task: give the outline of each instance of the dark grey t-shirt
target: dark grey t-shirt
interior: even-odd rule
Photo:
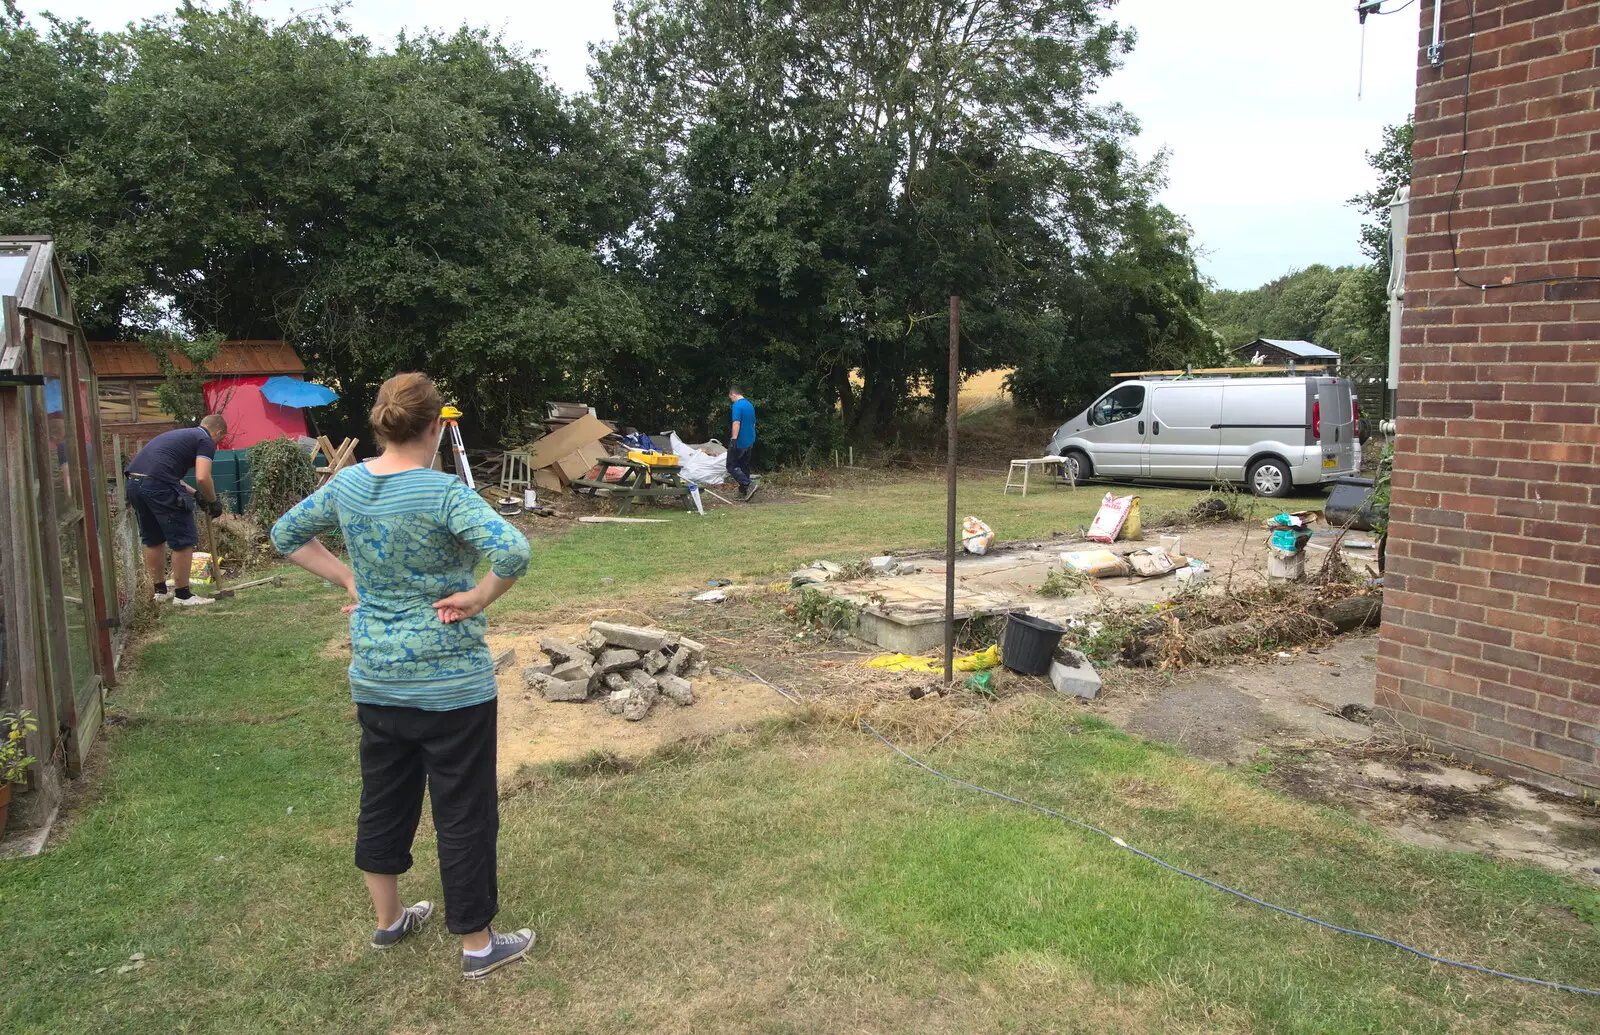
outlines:
[[[194,465],[197,457],[213,458],[217,447],[204,427],[171,430],[156,436],[129,462],[125,472],[173,483],[180,482]]]

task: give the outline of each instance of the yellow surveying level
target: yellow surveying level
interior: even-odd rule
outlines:
[[[463,415],[462,411],[452,405],[445,405],[441,411],[441,429],[439,442],[436,446],[436,454],[443,445],[445,434],[449,435],[453,454],[458,474],[468,487],[477,490],[466,455],[459,428],[458,419]]]

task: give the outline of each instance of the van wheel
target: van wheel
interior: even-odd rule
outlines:
[[[1290,470],[1279,460],[1268,458],[1259,461],[1251,467],[1247,479],[1247,483],[1253,495],[1261,497],[1276,498],[1287,496],[1292,487],[1292,480]]]
[[[1080,484],[1093,477],[1093,466],[1088,456],[1080,450],[1070,450],[1065,455],[1065,465],[1066,471],[1073,484]]]

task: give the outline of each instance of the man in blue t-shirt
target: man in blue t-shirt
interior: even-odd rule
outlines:
[[[743,395],[738,385],[729,389],[729,397],[732,403],[731,417],[732,421],[731,443],[727,455],[727,470],[740,487],[739,501],[748,502],[759,488],[759,484],[752,481],[750,474],[750,458],[756,439],[755,408]]]
[[[188,606],[212,603],[213,599],[194,595],[189,587],[192,556],[199,539],[194,514],[196,508],[195,491],[182,482],[191,467],[195,472],[196,486],[211,518],[222,514],[212,477],[212,458],[228,427],[221,415],[208,415],[198,427],[167,431],[150,440],[127,465],[127,502],[135,512],[156,601]],[[169,593],[165,575],[168,548],[172,556],[172,588]]]

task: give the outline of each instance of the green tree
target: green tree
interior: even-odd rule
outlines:
[[[630,281],[601,261],[610,241],[626,233],[644,199],[638,167],[584,105],[561,98],[527,57],[481,30],[403,37],[387,52],[318,14],[271,23],[236,1],[216,10],[190,5],[108,35],[55,19],[40,33],[9,6],[0,37],[0,88],[20,103],[0,107],[0,229],[56,234],[91,335],[143,338],[141,315],[158,302],[180,322],[212,328],[225,337],[284,337],[299,350],[310,371],[337,386],[347,427],[358,428],[380,380],[399,369],[428,369],[470,416],[464,427],[481,438],[515,437],[521,412],[554,395],[582,394],[618,357],[640,354],[654,345]]]
[[[817,0],[635,0],[619,14],[619,39],[596,54],[598,100],[635,144],[651,171],[655,194],[630,255],[651,295],[662,335],[675,344],[669,368],[688,389],[678,405],[689,412],[710,404],[732,376],[778,381],[815,442],[835,412],[854,437],[884,436],[920,388],[930,389],[936,406],[946,395],[947,297],[961,295],[964,371],[1032,361],[1039,384],[1074,360],[1053,354],[1091,347],[1063,335],[1070,321],[1101,305],[1151,305],[1163,292],[1131,287],[1112,304],[1095,293],[1128,271],[1118,264],[1139,249],[1140,221],[1157,220],[1149,200],[1160,169],[1136,164],[1122,145],[1135,124],[1121,108],[1094,104],[1093,92],[1133,42],[1131,32],[1102,18],[1101,0],[1008,0],[974,5],[961,0]],[[1130,311],[1114,324],[1143,347],[1177,336],[1162,312]],[[1199,294],[1191,259],[1174,294]]]
[[[1411,183],[1413,134],[1413,121],[1409,116],[1404,123],[1383,127],[1381,145],[1377,150],[1366,152],[1366,160],[1377,175],[1377,181],[1373,188],[1349,198],[1349,204],[1359,209],[1367,218],[1360,230],[1362,251],[1376,264],[1382,284],[1387,285],[1390,268],[1390,214],[1389,205],[1398,189]]]

